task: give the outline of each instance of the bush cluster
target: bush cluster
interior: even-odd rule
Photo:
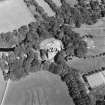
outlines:
[[[86,92],[84,85],[79,78],[81,78],[77,75],[79,74],[75,71],[76,70],[71,68],[72,71],[71,72],[66,74],[63,78],[63,81],[65,81],[68,87],[69,93],[71,97],[72,97],[75,104],[76,105],[91,105],[91,100],[87,93]],[[76,73],[73,73],[74,72]]]
[[[31,63],[32,62],[38,62],[38,58],[36,57],[35,59],[34,52],[37,51],[41,52],[40,51],[39,45],[41,41],[47,38],[49,38],[53,37],[57,39],[61,40],[64,45],[64,49],[55,56],[55,62],[61,62],[61,59],[64,60],[65,56],[73,55],[79,57],[84,57],[87,51],[87,46],[85,42],[82,39],[78,33],[73,32],[70,26],[64,24],[62,20],[63,19],[53,17],[49,17],[48,21],[41,21],[40,23],[38,22],[32,22],[27,25],[22,26],[18,29],[17,30],[13,30],[13,32],[2,33],[1,35],[0,35],[3,42],[7,43],[8,47],[11,48],[12,52],[16,55],[16,61],[19,56],[20,60],[22,59],[24,61],[22,61],[24,65],[31,65]],[[10,64],[9,66],[11,70],[13,68]],[[39,66],[41,65],[36,63],[38,65],[38,68],[41,67]],[[28,70],[31,71],[30,67],[29,66]],[[23,55],[26,55],[26,57],[23,57]],[[14,46],[12,50],[12,48],[13,44]],[[37,66],[33,66],[36,68]],[[36,64],[34,63],[32,63],[32,64]],[[11,73],[10,71],[9,73]],[[66,55],[63,55],[64,54]],[[57,56],[58,55],[60,56]],[[15,72],[15,69],[14,70]]]
[[[85,87],[80,78],[79,72],[75,69],[74,68],[70,68],[65,62],[65,59],[63,62],[61,59],[61,62],[52,63],[49,67],[49,72],[53,72],[52,73],[60,76],[62,81],[65,82],[68,88],[68,92],[70,93],[68,93],[72,98],[75,104],[76,105],[92,105],[91,102],[91,100],[89,96],[86,92],[86,91]]]
[[[77,4],[73,7],[72,7],[63,0],[61,0],[62,4],[62,6],[58,8],[54,5],[51,0],[45,0],[56,13],[56,17],[48,17],[44,12],[41,7],[39,7],[35,0],[31,0],[31,2],[30,3],[28,0],[24,0],[27,1],[29,5],[31,4],[37,7],[37,11],[42,15],[43,19],[43,20],[36,22],[32,22],[27,25],[21,26],[19,29],[15,30],[11,31],[13,32],[1,33],[0,36],[1,40],[6,43],[7,47],[11,48],[12,47],[13,47],[12,52],[14,53],[10,53],[8,57],[7,56],[5,60],[9,62],[8,63],[9,70],[7,74],[4,70],[3,73],[5,79],[18,80],[25,76],[29,74],[29,72],[36,72],[41,70],[42,65],[45,65],[48,71],[61,76],[61,80],[65,82],[68,88],[69,94],[73,99],[76,105],[91,105],[91,101],[86,91],[83,83],[81,82],[79,74],[75,69],[68,67],[65,60],[65,56],[70,56],[72,55],[81,58],[83,58],[87,52],[87,45],[86,43],[79,34],[72,31],[72,25],[75,25],[75,27],[80,27],[83,23],[91,25],[92,24],[96,23],[97,19],[100,18],[100,13],[103,18],[104,14],[104,10],[100,12],[96,9],[100,6],[96,3],[92,2],[90,2],[89,7],[91,9],[87,9],[87,5],[85,5],[83,0],[78,0],[78,4]],[[46,62],[40,62],[38,59],[38,53],[35,51],[39,52],[40,50],[39,45],[41,41],[45,39],[52,37],[53,37],[62,41],[64,48],[62,51],[58,52],[56,56],[54,58],[54,62],[48,65],[47,64]],[[105,8],[101,6],[100,8]]]

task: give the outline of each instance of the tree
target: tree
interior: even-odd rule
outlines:
[[[105,0],[101,0],[102,4],[105,4]]]
[[[49,66],[49,72],[53,73],[54,74],[55,74],[57,65],[55,63],[51,63]]]
[[[54,12],[57,12],[58,10],[58,6],[57,8],[56,4],[54,4],[52,0],[44,0],[50,7]]]
[[[37,34],[38,33],[30,30],[27,34],[27,39],[25,41],[25,46],[29,45],[31,47],[36,50],[39,49],[39,41],[40,43],[39,35]]]
[[[81,15],[80,10],[79,12],[78,8],[71,8],[70,10],[72,17],[74,21],[75,26],[78,28],[80,28],[81,25],[83,21],[83,17]]]
[[[17,45],[14,50],[13,52],[15,57],[18,57],[22,58],[24,54],[26,54],[24,46],[21,46]]]
[[[31,31],[36,31],[39,25],[39,23],[37,22],[30,22],[28,25],[28,29]]]
[[[81,40],[79,43],[77,48],[75,49],[74,50],[74,55],[81,58],[82,57],[84,57],[87,52],[87,46],[86,42]]]
[[[47,31],[45,27],[40,25],[37,30],[37,32],[40,38],[44,39],[52,37],[52,34],[51,33]]]
[[[98,9],[99,5],[99,2],[96,0],[97,1],[90,0],[90,3],[91,9],[95,10]]]
[[[19,41],[19,42],[23,41],[23,39],[24,41],[29,30],[28,29],[27,25],[24,25],[22,26],[18,29],[18,33],[19,37],[18,35]]]
[[[87,104],[86,104],[85,100],[82,98],[78,99],[74,99],[75,105],[89,105]]]
[[[65,61],[65,52],[63,50],[59,52],[55,55],[54,59],[55,63],[60,64],[64,63]]]
[[[35,72],[40,71],[41,67],[41,64],[38,59],[37,55],[36,54],[30,63],[30,71],[28,72]]]
[[[0,38],[1,38],[1,43],[4,43],[6,45],[5,47],[9,47],[9,48],[11,47],[19,42],[16,39],[14,39],[14,36],[16,36],[13,34],[13,32],[6,32],[6,33],[2,33],[0,34]],[[13,35],[14,35],[14,36]]]
[[[19,59],[20,60],[16,59],[8,63],[9,67],[9,73],[8,71],[9,77],[11,80],[20,80],[21,78],[26,76],[27,74],[28,76],[28,73],[22,65],[23,65],[23,60]]]
[[[105,101],[103,101],[97,100],[96,103],[96,105],[105,105]]]

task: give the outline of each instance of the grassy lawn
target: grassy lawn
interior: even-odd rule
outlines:
[[[2,1],[0,4],[0,21],[1,19],[0,24],[0,32],[4,32],[11,31],[18,28],[23,25],[27,24],[31,21],[35,21],[35,20],[32,16],[32,15],[28,9],[23,1],[24,0],[5,0],[7,1]]]
[[[105,18],[102,18],[104,19],[100,19],[96,24],[90,26],[88,25],[83,25],[79,28],[74,28],[73,30],[78,33],[80,33],[81,36],[84,36],[85,34],[89,34],[93,35],[93,39],[92,39],[94,42],[94,44],[96,47],[92,49],[93,48],[89,49],[88,48],[88,52],[87,55],[89,56],[94,55],[92,56],[96,55],[101,54],[99,53],[105,52]],[[104,64],[105,60],[105,59],[104,55],[103,57],[92,58],[86,59],[79,59],[79,62],[78,60],[71,64],[73,65],[70,66],[76,67],[74,68],[80,69],[81,72],[86,72],[100,68],[102,67],[100,66],[105,66]]]
[[[71,63],[71,67],[73,67],[80,71],[81,73],[85,73],[91,71],[95,71],[93,70],[98,69],[105,66],[104,61],[105,63],[105,57],[99,57],[95,58],[81,59],[77,60]]]
[[[66,83],[61,82],[60,78],[59,77],[59,76],[54,75],[48,72],[40,71],[42,72],[39,72],[31,74],[27,77],[19,81],[15,82],[9,81],[9,84],[8,89],[5,96],[6,96],[4,100],[3,105],[32,105],[34,102],[34,105],[74,105],[72,100],[68,95],[67,88],[65,84]]]

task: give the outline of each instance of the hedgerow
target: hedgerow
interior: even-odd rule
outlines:
[[[13,46],[13,49],[7,52],[11,52],[13,53],[9,53],[9,55],[4,58],[4,57],[1,58],[1,62],[4,60],[8,62],[8,72],[5,71],[6,69],[5,65],[2,65],[3,73],[5,81],[6,80],[10,79],[14,81],[15,80],[19,80],[22,78],[27,76],[31,72],[36,72],[40,71],[43,66],[43,69],[48,71],[61,77],[61,80],[65,82],[68,88],[69,94],[73,99],[76,105],[93,105],[91,104],[91,100],[90,98],[86,92],[84,85],[80,79],[79,73],[73,68],[70,68],[67,64],[65,57],[70,56],[74,56],[80,58],[84,58],[87,53],[87,44],[80,35],[72,30],[73,26],[78,28],[81,27],[81,24],[86,24],[91,25],[96,23],[98,19],[104,16],[104,9],[102,9],[103,3],[99,9],[99,3],[91,2],[89,5],[90,10],[87,7],[84,3],[84,1],[78,0],[78,4],[77,4],[73,7],[72,7],[63,0],[61,0],[62,6],[57,8],[51,0],[45,0],[50,6],[55,13],[56,11],[56,15],[52,17],[48,17],[48,16],[38,4],[33,0],[29,1],[25,0],[27,4],[27,6],[32,5],[36,7],[37,12],[41,15],[43,19],[42,20],[38,19],[38,22],[32,22],[27,25],[22,26],[18,29],[11,31],[13,32],[2,33],[0,34],[1,42],[5,42],[8,48],[12,48]],[[43,51],[41,53],[39,44],[44,40],[48,38],[52,38],[52,37],[59,40],[63,43],[64,47],[65,48],[58,52],[54,58],[54,62],[40,61],[38,57]]]

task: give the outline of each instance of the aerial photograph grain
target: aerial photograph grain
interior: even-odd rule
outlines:
[[[0,0],[0,105],[105,105],[105,0]]]

